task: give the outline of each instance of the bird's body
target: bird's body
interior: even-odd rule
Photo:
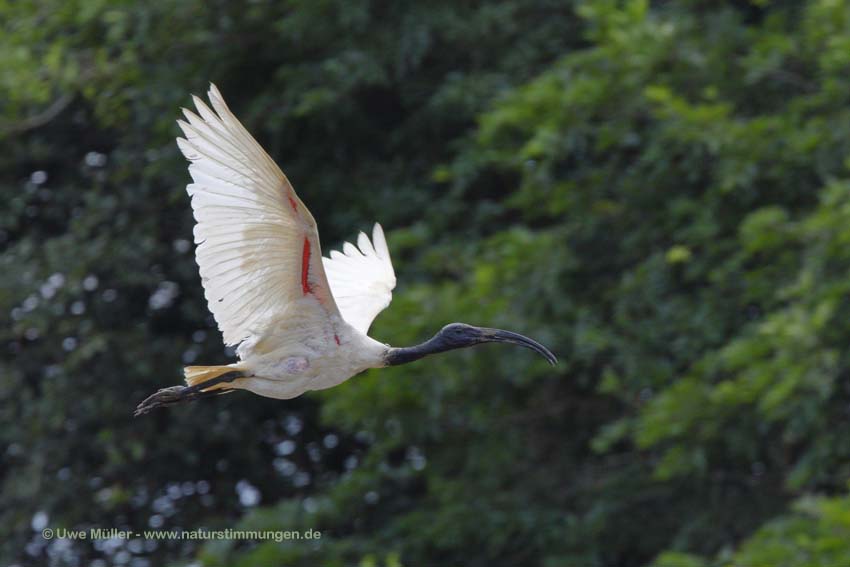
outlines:
[[[195,96],[197,114],[184,109],[185,120],[177,121],[186,137],[177,139],[178,147],[190,162],[189,170],[194,182],[187,186],[197,224],[194,231],[197,261],[207,301],[227,344],[235,347],[240,362],[224,366],[193,366],[185,368],[186,385],[162,389],[138,405],[137,415],[156,407],[240,389],[271,398],[289,399],[308,391],[333,387],[366,369],[409,362],[430,354],[485,342],[511,342],[537,351],[554,364],[554,355],[531,339],[506,331],[452,323],[424,344],[406,348],[394,348],[366,336],[376,315],[389,305],[396,280],[382,226],[375,224],[371,239],[361,232],[356,245],[345,243],[342,250],[323,259],[315,220],[280,169],[229,110],[214,84],[208,95],[213,109]]]
[[[367,369],[386,366],[384,356],[389,347],[361,333],[336,315],[328,319],[328,324],[316,329],[313,333],[293,336],[291,324],[285,320],[278,321],[255,339],[246,340],[237,351],[241,361],[238,367],[252,376],[239,379],[235,385],[260,395],[273,398],[284,399],[295,397],[307,391],[330,388]]]

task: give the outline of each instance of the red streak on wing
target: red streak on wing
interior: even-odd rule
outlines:
[[[308,280],[311,251],[309,239],[305,237],[303,246],[302,259],[302,267],[301,280],[302,290],[304,295],[311,293],[312,290]]]
[[[335,341],[338,346],[341,344],[340,341],[340,340],[337,334],[335,334],[334,337]]]
[[[297,212],[297,204],[293,197],[291,195],[287,195],[287,197],[291,206],[293,210]]]

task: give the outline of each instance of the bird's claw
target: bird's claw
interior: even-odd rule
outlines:
[[[164,388],[151,395],[140,403],[138,405],[134,413],[134,418],[143,415],[158,407],[162,407],[175,404],[183,400],[185,396],[185,391],[188,388],[184,386],[171,386],[173,387]]]

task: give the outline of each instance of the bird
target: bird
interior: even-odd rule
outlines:
[[[433,354],[485,343],[509,343],[533,350],[555,366],[556,356],[540,343],[515,332],[460,323],[447,324],[431,338],[415,346],[393,347],[367,336],[374,318],[390,304],[397,281],[382,225],[375,223],[370,238],[361,231],[355,245],[346,241],[340,250],[322,257],[316,221],[276,163],[229,109],[218,88],[211,83],[207,94],[209,105],[194,95],[195,112],[183,108],[183,117],[177,121],[184,136],[176,139],[179,150],[188,161],[192,182],[187,185],[194,217],[195,255],[206,300],[227,345],[236,349],[237,363],[214,366],[185,366],[185,384],[160,389],[137,405],[136,417],[155,409],[240,390],[275,399],[291,399],[309,391],[334,387],[365,370],[409,363]]]

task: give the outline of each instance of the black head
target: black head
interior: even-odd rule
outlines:
[[[545,358],[550,364],[555,365],[557,360],[554,354],[541,344],[525,336],[505,330],[477,327],[461,323],[452,323],[442,328],[439,332],[426,342],[415,346],[397,348],[389,347],[384,356],[387,365],[397,365],[412,362],[428,355],[489,342],[497,342],[515,344],[533,350]]]
[[[480,334],[481,328],[462,323],[452,323],[445,326],[435,335],[434,339],[439,340],[442,344],[456,348],[468,346],[484,342],[482,332]]]
[[[557,360],[554,354],[541,344],[525,336],[512,332],[499,329],[472,326],[464,323],[454,323],[444,326],[432,340],[438,343],[442,350],[447,350],[465,347],[488,342],[497,342],[515,344],[533,350],[545,358],[550,364],[555,365]]]

